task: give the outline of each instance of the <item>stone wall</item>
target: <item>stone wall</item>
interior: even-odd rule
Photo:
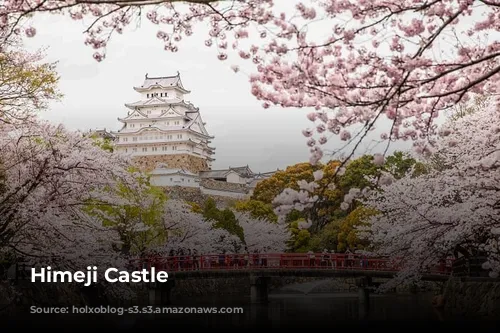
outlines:
[[[234,192],[244,193],[248,193],[249,189],[248,185],[234,183],[230,183],[222,181],[218,181],[210,179],[202,179],[200,182],[200,186],[202,186],[208,189],[223,191]]]
[[[139,168],[144,171],[147,172],[154,170],[159,163],[165,164],[169,169],[182,168],[190,171],[194,173],[198,173],[200,171],[204,171],[209,170],[206,159],[201,158],[186,154],[180,154],[178,155],[161,155],[141,156],[137,156],[132,158],[133,163]]]
[[[500,281],[494,281],[487,279],[459,278],[451,278],[447,283],[445,287],[443,296],[444,300],[444,306],[446,310],[453,314],[473,318],[481,317],[498,318],[500,315]]]
[[[209,197],[215,200],[215,201],[220,208],[226,207],[230,205],[234,202],[234,199],[227,197],[220,196],[216,196],[203,194],[199,188],[190,188],[184,187],[177,186],[173,187],[162,187],[169,198],[179,200],[179,199],[187,201],[196,203],[200,205],[204,204]]]

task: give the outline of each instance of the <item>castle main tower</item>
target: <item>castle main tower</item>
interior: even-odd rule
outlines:
[[[159,163],[166,164],[169,169],[182,168],[195,173],[202,171],[210,170],[215,148],[209,146],[213,137],[208,134],[198,108],[183,99],[191,92],[183,87],[179,72],[176,76],[156,77],[150,77],[146,74],[145,79],[142,85],[133,89],[142,95],[140,100],[125,105],[129,110],[126,118],[117,118],[124,125],[121,129],[112,133],[116,138],[115,144],[118,152],[131,154],[134,162],[139,168],[145,171],[152,171]]]

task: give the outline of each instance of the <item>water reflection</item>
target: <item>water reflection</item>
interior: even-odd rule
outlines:
[[[198,316],[197,323],[207,327],[236,326],[251,326],[275,328],[301,326],[319,323],[323,325],[333,324],[340,321],[384,321],[403,320],[436,321],[444,319],[444,315],[436,311],[431,305],[431,295],[370,295],[370,301],[366,303],[359,302],[357,293],[339,294],[288,294],[270,295],[268,305],[249,304],[249,298],[239,297],[217,297],[198,299],[185,299],[176,301],[176,306],[188,306],[201,307],[205,306],[228,307],[244,307],[244,314]],[[172,323],[177,320],[191,320],[191,316],[179,316],[175,317],[171,316],[167,319]]]

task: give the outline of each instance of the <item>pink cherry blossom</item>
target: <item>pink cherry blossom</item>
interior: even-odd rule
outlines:
[[[494,1],[482,1],[479,6],[472,0],[458,0],[425,2],[407,0],[401,2],[344,0],[333,2],[329,0],[284,2],[277,6],[273,0],[253,0],[235,3],[222,11],[217,1],[153,1],[155,7],[150,9],[151,1],[112,3],[91,0],[84,3],[64,0],[42,2],[35,9],[25,6],[23,1],[8,1],[4,7],[0,28],[3,36],[19,35],[27,22],[27,13],[48,12],[67,14],[79,20],[87,16],[97,20],[87,32],[90,47],[96,48],[98,52],[94,57],[97,61],[104,61],[107,41],[113,32],[123,32],[125,27],[136,24],[136,16],[147,7],[146,18],[166,33],[157,37],[170,43],[163,48],[170,52],[176,52],[196,30],[204,36],[206,46],[214,44],[220,48],[213,55],[224,61],[229,59],[229,52],[219,53],[229,45],[233,45],[235,53],[253,69],[251,93],[263,103],[290,108],[299,107],[325,111],[326,117],[318,115],[332,133],[347,141],[346,127],[361,123],[367,132],[386,117],[392,124],[392,130],[381,134],[382,140],[414,140],[434,134],[434,123],[451,105],[467,101],[473,93],[499,94],[498,74],[500,43],[490,36],[498,33],[499,8]],[[304,29],[315,24],[321,16],[321,24],[331,25],[331,32],[318,35],[315,29]],[[410,132],[403,131],[402,124],[407,119],[411,119]],[[440,57],[443,42],[450,46],[445,56]],[[339,22],[336,17],[352,17],[347,23]],[[23,30],[31,37],[34,28]],[[234,43],[248,38],[249,43]],[[392,34],[386,36],[388,25]]]
[[[103,226],[103,221],[90,216],[83,209],[89,200],[118,205],[122,203],[122,199],[111,195],[102,189],[117,187],[119,183],[129,185],[133,190],[138,189],[142,186],[135,182],[135,174],[128,171],[130,164],[128,157],[110,153],[96,146],[92,140],[83,137],[81,133],[68,131],[63,126],[55,126],[34,118],[15,124],[1,123],[0,128],[0,158],[2,162],[2,190],[0,194],[0,241],[0,251],[7,249],[23,254],[29,253],[29,257],[23,255],[27,261],[39,265],[49,265],[57,262],[58,267],[70,269],[94,265],[123,268],[127,258],[122,257],[112,248],[121,241],[115,229]],[[109,292],[115,292],[117,287],[110,287]]]
[[[374,156],[373,163],[376,165],[380,166],[384,164],[385,160],[384,156],[381,154],[375,154]]]
[[[492,98],[486,108],[481,108],[456,120],[450,119],[441,127],[451,132],[445,136],[436,135],[436,139],[431,141],[433,152],[431,156],[423,155],[419,157],[420,161],[432,166],[437,164],[431,162],[437,158],[439,162],[438,167],[429,169],[428,173],[415,177],[410,173],[402,179],[379,183],[382,191],[376,191],[361,201],[382,213],[370,219],[370,226],[364,229],[372,242],[379,244],[378,253],[405,258],[404,270],[387,287],[403,281],[409,283],[418,279],[421,273],[438,264],[437,259],[468,251],[480,250],[485,253],[486,257],[483,267],[489,270],[492,277],[498,276],[500,269],[500,254],[498,229],[500,230],[498,199],[500,179],[500,136],[491,134],[491,128],[500,125],[500,111],[498,99]]]

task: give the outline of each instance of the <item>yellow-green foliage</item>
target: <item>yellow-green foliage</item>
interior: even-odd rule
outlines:
[[[261,201],[255,200],[250,199],[250,200],[237,201],[234,205],[234,209],[239,212],[248,212],[252,218],[259,219],[264,219],[268,221],[273,223],[277,222],[278,218],[276,214],[274,213],[272,205]]]
[[[379,213],[374,209],[370,207],[359,206],[355,209],[346,217],[340,222],[338,236],[338,244],[337,251],[344,251],[348,249],[364,249],[368,245],[367,241],[358,237],[358,232],[357,227],[364,226],[368,225],[369,218]]]
[[[167,198],[165,194],[161,189],[150,184],[149,177],[144,175],[136,176],[137,186],[131,187],[121,182],[116,188],[111,189],[109,188],[105,189],[109,194],[111,198],[117,198],[120,204],[115,204],[112,202],[89,202],[86,208],[88,213],[100,219],[105,227],[113,228],[119,233],[122,244],[119,250],[125,253],[142,253],[150,247],[163,244],[166,240],[167,234],[165,229],[163,220],[165,205]],[[140,226],[144,226],[147,228],[141,230]],[[131,171],[135,170],[131,167]]]
[[[289,228],[292,235],[288,244],[291,252],[298,252],[300,253],[309,251],[309,243],[311,236],[310,232],[306,229],[300,229],[298,224],[305,221],[305,219],[300,219],[290,223]]]
[[[198,204],[194,202],[187,202],[187,204],[191,206],[191,208],[192,212],[200,214],[203,214],[203,208]]]
[[[90,136],[90,139],[92,139],[94,145],[99,147],[104,150],[110,152],[114,152],[114,146],[112,140],[111,140],[107,138],[103,138],[97,135],[98,134],[94,134]]]
[[[0,55],[0,120],[8,122],[14,119],[21,119],[33,111],[47,108],[50,101],[60,99],[62,96],[57,89],[59,78],[55,70],[55,64],[45,63],[40,63],[40,60],[44,57],[40,54],[29,54],[23,51],[4,50]]]
[[[330,250],[337,250],[338,246],[339,222],[335,221],[328,224],[316,234],[312,237],[309,244],[309,248],[313,251],[317,252],[321,252],[325,249]]]
[[[284,170],[278,171],[269,178],[258,183],[252,195],[251,199],[261,201],[265,203],[271,203],[277,195],[281,193],[284,189],[289,188],[299,190],[298,181],[303,180],[310,182],[314,180],[313,172],[322,168],[325,174],[325,179],[319,183],[322,183],[328,181],[328,176],[332,174],[339,162],[337,161],[331,161],[325,165],[319,164],[314,166],[309,163],[299,163],[288,167]]]
[[[245,242],[244,235],[244,231],[233,212],[227,208],[222,210],[217,208],[216,202],[211,198],[206,200],[202,209],[202,214],[206,221],[211,222],[214,228],[223,229],[227,231],[231,234],[239,237],[242,242]]]

